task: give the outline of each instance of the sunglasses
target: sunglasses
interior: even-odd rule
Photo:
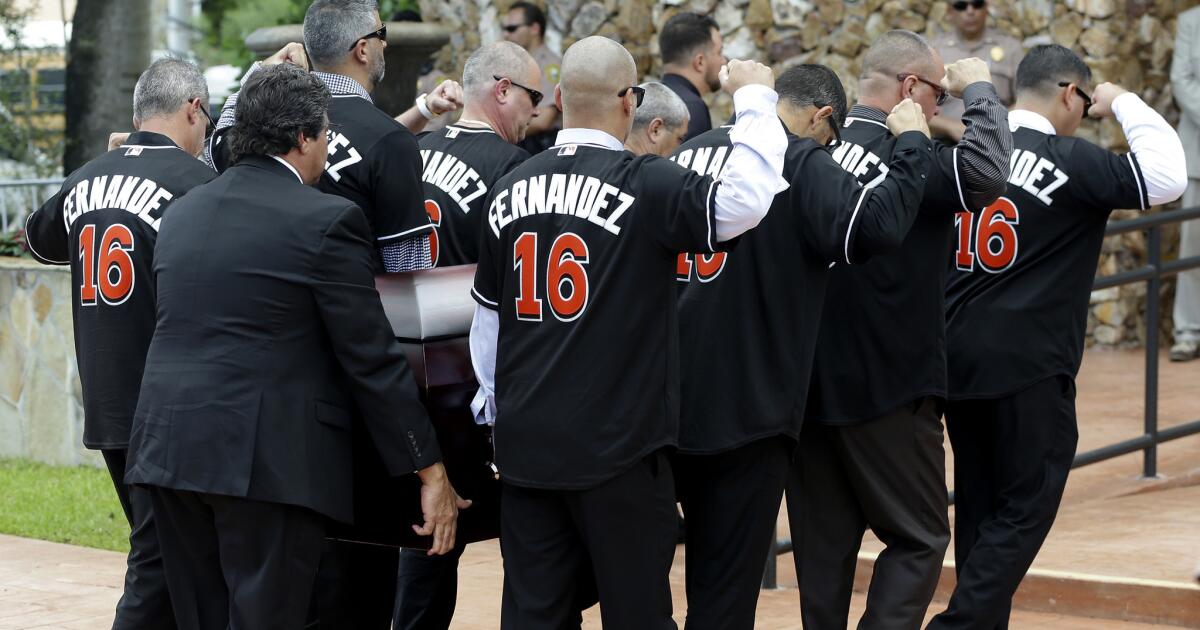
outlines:
[[[202,100],[198,97],[193,100],[198,101],[198,108],[203,114],[207,121],[205,136],[210,135],[215,130],[216,124],[214,120],[204,106]]]
[[[936,94],[936,103],[939,107],[944,104],[948,97],[948,92],[940,85],[924,78],[916,74],[902,74],[896,75],[897,80],[903,83],[908,77],[912,77],[934,89]]]
[[[1084,91],[1076,85],[1074,87],[1075,92],[1084,102],[1083,118],[1088,118],[1090,107],[1092,106],[1093,102],[1092,98]],[[1066,81],[1057,83],[1059,87],[1068,87],[1072,85],[1070,82],[1064,82]]]
[[[530,25],[532,23],[523,23],[521,24],[509,24],[501,26],[502,30],[508,33],[513,33],[523,27]]]
[[[387,30],[386,23],[377,30],[367,34],[357,39],[349,49],[352,52],[357,45],[358,41],[374,38],[377,38],[386,43],[387,37]]]
[[[951,5],[954,10],[959,12],[963,12],[969,7],[976,9],[982,9],[986,4],[986,0],[958,0]]]
[[[841,126],[835,118],[832,114],[827,117],[827,123],[831,128],[834,137],[832,141],[827,144],[826,147],[831,149],[837,146],[841,142],[840,135],[840,128]],[[830,105],[817,102],[813,104],[818,110]]]
[[[508,80],[510,84],[526,91],[530,96],[533,106],[536,108],[543,99],[544,95],[542,92],[523,85],[504,77],[493,75],[493,79],[497,81]]]
[[[635,94],[636,100],[635,107],[640,107],[643,102],[646,90],[644,88],[637,86],[631,86],[621,90],[617,95],[618,97],[623,98],[631,91]]]

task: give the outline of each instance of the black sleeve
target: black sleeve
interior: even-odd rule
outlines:
[[[401,348],[395,339],[374,283],[368,222],[361,210],[353,204],[342,211],[324,232],[310,271],[310,284],[314,301],[324,323],[333,351],[346,375],[366,427],[390,474],[397,476],[420,470],[440,461],[441,454],[433,427],[420,401],[410,367]]]
[[[490,194],[481,217],[482,224],[480,232],[479,257],[472,289],[472,297],[481,305],[496,311],[500,310],[499,302],[503,286],[503,278],[502,271],[505,267],[505,261],[498,257],[501,253],[499,238],[488,219],[493,199]],[[497,184],[492,190],[505,190]]]
[[[72,257],[69,251],[69,236],[64,222],[61,202],[67,189],[64,188],[50,198],[37,210],[30,214],[26,221],[25,238],[28,246],[35,259],[44,264],[70,264]]]
[[[1067,161],[1072,175],[1069,179],[1071,196],[1085,205],[1106,212],[1115,208],[1144,210],[1150,207],[1143,177],[1135,156],[1131,153],[1118,155],[1084,140],[1072,138],[1066,140],[1071,143]],[[1050,172],[1043,176],[1050,186],[1054,180]],[[1043,193],[1047,193],[1047,187],[1043,187]]]
[[[933,156],[933,148],[930,139],[920,132],[910,131],[900,135],[894,148],[888,174],[880,184],[867,190],[856,218],[852,218],[845,248],[846,263],[860,264],[875,256],[893,252],[900,248],[915,220],[921,205]]]
[[[375,247],[379,248],[415,237],[425,235],[432,231],[432,223],[424,207],[424,198],[422,182],[422,162],[415,137],[405,129],[398,129],[382,138],[371,148],[369,158],[371,201],[376,213],[372,226],[375,232]]]
[[[962,139],[954,149],[956,170],[955,179],[964,209],[971,211],[986,207],[1002,195],[1006,189],[1009,172],[1009,159],[1013,150],[1013,142],[1008,123],[1007,109],[1000,100],[992,83],[978,82],[967,86],[963,93],[963,98],[965,109],[962,121],[966,127]]]
[[[634,165],[640,184],[636,189],[640,195],[638,215],[634,217],[638,228],[648,231],[659,243],[672,252],[713,252],[723,250],[732,245],[737,239],[719,245],[715,230],[715,197],[719,183],[711,177],[702,176],[667,159],[655,156],[638,157]],[[616,204],[619,212],[622,200],[618,195],[609,204]]]

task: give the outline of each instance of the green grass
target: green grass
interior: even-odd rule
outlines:
[[[107,472],[103,469],[88,467],[59,467],[13,459],[0,459],[0,533],[97,548],[127,552],[129,528]]]

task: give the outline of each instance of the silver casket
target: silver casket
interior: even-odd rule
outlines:
[[[378,276],[375,281],[388,319],[407,356],[417,387],[435,428],[449,477],[459,495],[474,502],[470,508],[460,512],[456,539],[462,544],[499,536],[499,483],[493,471],[490,428],[475,425],[468,405],[478,388],[470,360],[468,337],[475,305],[470,293],[475,268],[474,264],[407,273]],[[388,476],[365,430],[355,429],[355,524],[332,526],[330,538],[393,546],[428,548],[431,540],[416,535],[409,525],[423,523],[419,503],[419,481],[415,474],[396,479]]]

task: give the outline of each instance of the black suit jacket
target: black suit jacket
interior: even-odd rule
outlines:
[[[372,274],[372,239],[364,213],[353,203],[306,186],[282,163],[270,157],[249,157],[175,203],[170,218],[162,222],[154,264],[157,281],[157,327],[148,354],[133,430],[127,482],[304,506],[344,522],[352,519],[351,427],[365,427],[392,475],[407,474],[441,460],[435,433],[418,397],[412,374],[383,311]],[[356,412],[362,416],[362,424],[351,421]]]

